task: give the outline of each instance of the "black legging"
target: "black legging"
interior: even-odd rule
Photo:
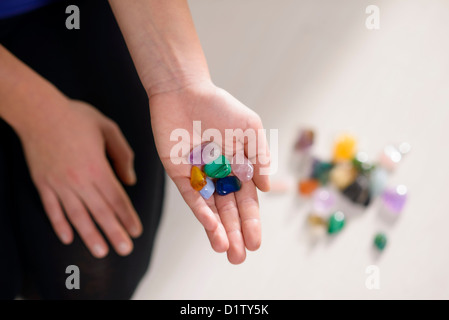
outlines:
[[[143,223],[144,234],[134,241],[134,251],[127,257],[118,256],[112,248],[106,258],[96,259],[89,252],[76,233],[73,244],[66,246],[59,241],[48,220],[35,187],[31,180],[19,139],[9,126],[0,119],[0,298],[11,299],[20,294],[25,297],[51,299],[129,299],[148,267],[153,244],[161,213],[164,185],[164,171],[156,151],[151,129],[147,95],[141,84],[117,24],[106,0],[71,1],[58,2],[24,15],[0,21],[0,43],[25,63],[52,83],[70,98],[86,101],[118,123],[135,153],[135,167],[138,183],[134,186],[125,188]],[[68,30],[65,26],[66,17],[65,10],[70,3],[80,7],[81,30]],[[65,272],[68,265],[78,265],[80,272],[80,290],[68,290],[64,284],[68,276]]]

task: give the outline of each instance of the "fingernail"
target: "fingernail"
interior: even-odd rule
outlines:
[[[65,233],[61,233],[60,236],[61,241],[65,244],[69,244],[70,240],[69,236],[67,236],[69,235]]]
[[[130,168],[129,171],[129,176],[130,182],[131,184],[135,184],[137,181],[136,173],[135,173],[134,169]]]
[[[97,244],[95,246],[94,244],[93,250],[96,256],[99,257],[103,257],[107,254],[107,250],[101,245]]]
[[[131,247],[128,243],[124,242],[121,242],[118,247],[118,250],[120,254],[126,255],[130,253],[131,251]]]
[[[131,227],[130,231],[130,235],[133,237],[139,237],[141,235],[141,231],[136,226],[132,226],[134,227]]]

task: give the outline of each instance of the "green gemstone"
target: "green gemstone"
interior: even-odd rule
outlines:
[[[313,165],[311,177],[318,180],[323,185],[327,184],[329,177],[330,170],[333,168],[333,164],[328,162],[326,162],[316,161]]]
[[[375,167],[375,165],[367,161],[368,156],[363,152],[359,152],[352,161],[353,166],[361,173],[367,174],[368,173],[372,171]]]
[[[383,233],[379,233],[375,235],[374,244],[378,250],[383,251],[387,244],[387,238],[385,234]]]
[[[328,233],[330,234],[334,234],[340,232],[343,228],[345,224],[345,218],[344,213],[340,211],[337,211],[331,215],[328,222]]]
[[[231,167],[230,163],[226,158],[226,157],[222,155],[222,156],[210,163],[205,165],[204,170],[207,175],[208,176],[212,178],[223,178],[227,176],[231,173]]]

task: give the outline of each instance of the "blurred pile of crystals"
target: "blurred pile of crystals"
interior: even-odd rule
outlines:
[[[298,136],[294,148],[294,156],[298,181],[297,180],[298,192],[301,197],[310,199],[312,203],[312,208],[307,220],[309,227],[323,230],[330,235],[338,234],[345,226],[350,218],[344,211],[336,209],[337,196],[341,196],[360,208],[366,208],[377,198],[381,199],[382,210],[393,217],[398,217],[403,210],[407,200],[407,189],[405,185],[388,186],[388,179],[405,155],[409,153],[411,149],[410,144],[405,142],[397,145],[387,145],[382,151],[376,161],[369,162],[368,154],[357,150],[357,139],[351,134],[342,134],[336,138],[332,152],[332,158],[324,160],[316,157],[313,153],[313,146],[315,138],[315,131],[308,129],[303,129]],[[385,232],[379,232],[373,236],[373,246],[381,252],[387,244],[387,236]]]

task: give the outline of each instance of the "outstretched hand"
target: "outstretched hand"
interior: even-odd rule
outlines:
[[[268,175],[260,170],[269,166],[269,155],[265,136],[257,135],[258,131],[263,129],[262,123],[259,116],[225,91],[216,87],[212,83],[206,82],[185,87],[176,91],[164,92],[150,96],[150,107],[152,126],[159,155],[169,176],[173,180],[185,201],[205,229],[212,247],[216,252],[227,252],[228,260],[234,264],[242,263],[246,257],[246,250],[257,250],[261,243],[261,227],[258,198],[256,188],[265,191],[269,191],[269,182]],[[206,129],[218,129],[225,141],[225,129],[240,129],[244,132],[249,129],[254,131],[256,135],[254,139],[241,137],[222,145],[222,153],[230,159],[236,152],[244,150],[246,157],[254,164],[254,176],[251,181],[243,182],[240,191],[223,196],[216,193],[207,200],[203,199],[199,192],[193,189],[190,183],[191,165],[186,163],[177,164],[182,159],[174,159],[171,150],[178,141],[170,141],[171,134],[178,129],[188,130],[191,138],[186,150],[191,150],[195,145],[200,143]],[[201,121],[201,132],[194,132],[193,121]],[[258,147],[254,150],[247,146],[251,144]],[[179,156],[186,157],[187,153]]]

